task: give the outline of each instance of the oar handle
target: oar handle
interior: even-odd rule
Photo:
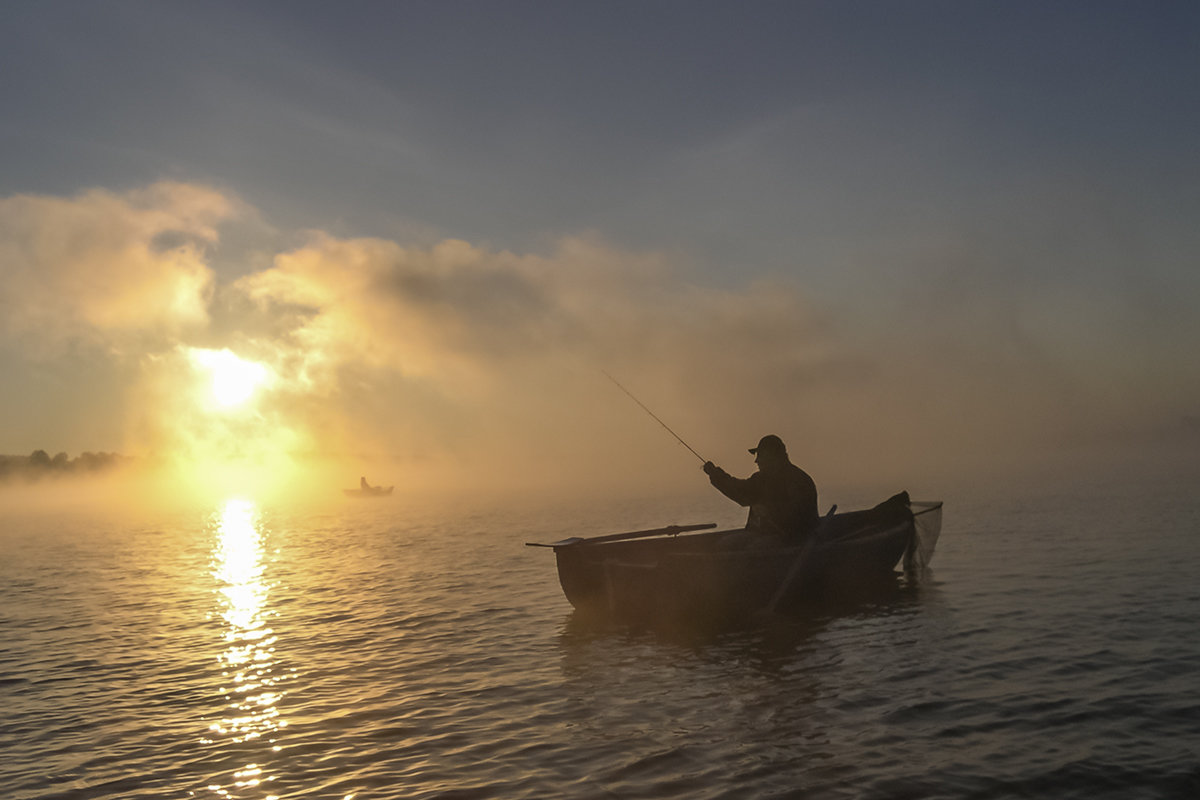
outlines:
[[[655,536],[674,536],[683,532],[709,529],[717,527],[717,523],[703,523],[703,524],[681,525],[672,525],[661,528],[598,536],[589,538],[573,537],[548,544],[527,542],[525,546],[548,547],[562,547],[580,544],[595,544]]]

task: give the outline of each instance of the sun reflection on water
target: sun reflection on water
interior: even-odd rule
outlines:
[[[264,743],[274,752],[280,751],[275,736],[287,724],[280,716],[278,705],[283,695],[278,685],[275,651],[277,638],[269,623],[274,614],[268,604],[270,585],[266,578],[263,528],[258,509],[252,501],[242,498],[229,498],[212,518],[215,534],[212,575],[216,582],[219,614],[224,623],[223,634],[224,646],[218,658],[222,666],[221,696],[228,702],[227,713],[209,726],[208,734],[202,741],[206,744],[227,744]],[[259,763],[248,763],[234,773],[229,786],[209,785],[209,790],[223,797],[233,797],[273,780]]]

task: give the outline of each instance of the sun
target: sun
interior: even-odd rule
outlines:
[[[265,365],[241,358],[227,349],[215,350],[190,348],[189,357],[194,365],[207,374],[210,382],[211,398],[220,409],[231,409],[244,405],[254,396],[257,390],[269,382],[271,373]]]

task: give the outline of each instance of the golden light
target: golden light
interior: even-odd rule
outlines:
[[[269,625],[274,613],[269,603],[271,585],[266,576],[268,561],[264,527],[255,502],[239,497],[233,497],[226,500],[210,522],[215,530],[212,576],[216,583],[220,616],[224,620],[223,649],[218,658],[222,667],[222,685],[218,691],[228,704],[224,714],[210,724],[201,741],[208,745],[223,739],[239,744],[265,738],[273,753],[282,749],[275,739],[288,724],[280,717],[279,704],[285,693],[280,685],[289,676],[279,674],[275,653],[278,637]],[[261,764],[254,761],[233,772],[229,784],[234,790],[212,784],[208,787],[221,796],[232,797],[235,790],[256,787],[277,779]]]
[[[243,359],[227,349],[218,350],[189,348],[188,355],[194,366],[207,373],[210,380],[211,398],[219,408],[228,409],[241,406],[251,399],[259,388],[268,384],[272,376],[270,370],[263,364]]]

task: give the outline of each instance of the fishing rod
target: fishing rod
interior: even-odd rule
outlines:
[[[707,460],[688,444],[635,396],[610,374],[607,371],[601,370],[606,377],[611,381],[666,430],[682,445],[703,462],[707,463]]]

